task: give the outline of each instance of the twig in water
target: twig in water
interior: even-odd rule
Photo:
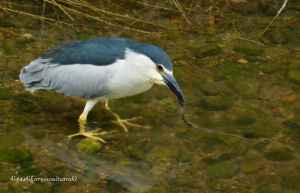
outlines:
[[[71,16],[71,15],[66,12],[55,0],[51,0],[53,4],[60,8],[70,19],[74,21],[74,20]]]
[[[259,140],[249,139],[233,134],[228,134],[212,130],[208,129],[202,128],[191,122],[187,120],[186,120],[184,112],[185,111],[185,107],[183,103],[179,102],[181,106],[181,117],[185,124],[189,126],[190,127],[201,130],[202,131],[208,133],[217,134],[215,135],[229,136],[237,138],[244,140],[251,141],[261,141]]]
[[[282,6],[279,11],[278,11],[276,15],[265,29],[260,36],[262,36],[268,29],[273,22],[279,15],[286,6],[286,5],[288,1],[289,0],[285,0]]]
[[[191,24],[187,18],[184,12],[185,11],[183,11],[181,6],[177,0],[173,0],[173,1],[175,5],[182,14],[188,24],[191,25]]]

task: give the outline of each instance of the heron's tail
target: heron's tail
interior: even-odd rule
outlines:
[[[38,58],[30,63],[30,64],[26,66],[22,69],[20,74],[19,77],[21,82],[26,86],[26,90],[33,92],[38,89],[47,87],[50,83],[50,80],[46,80],[44,76],[45,69],[48,68],[48,64],[49,59],[44,59]]]

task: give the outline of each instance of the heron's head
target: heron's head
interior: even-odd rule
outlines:
[[[160,75],[161,77],[155,82],[158,84],[163,84],[170,88],[173,92],[178,98],[180,102],[185,104],[186,102],[185,98],[182,91],[173,75],[173,70],[167,67],[163,64],[156,63],[155,66],[156,70]]]

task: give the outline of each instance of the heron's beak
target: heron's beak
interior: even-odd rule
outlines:
[[[184,96],[178,84],[177,83],[175,78],[171,75],[169,75],[165,73],[161,73],[162,76],[165,84],[175,93],[178,98],[180,102],[181,103],[186,104],[186,101]]]

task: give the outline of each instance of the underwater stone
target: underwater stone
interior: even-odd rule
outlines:
[[[291,160],[295,158],[292,154],[283,149],[279,148],[272,148],[274,149],[270,149],[269,152],[265,153],[263,156],[267,159],[274,161],[284,161]]]
[[[24,141],[24,137],[25,138],[23,134],[19,132],[11,132],[0,136],[0,149],[4,149],[7,148],[12,147]]]
[[[270,141],[265,141],[257,143],[254,147],[255,150],[261,151],[263,148],[271,143]]]
[[[252,173],[260,169],[261,167],[261,163],[257,162],[250,162],[252,163],[247,163],[243,166],[242,171],[245,173]]]
[[[268,74],[272,73],[276,71],[282,67],[278,64],[274,63],[263,63],[265,64],[260,64],[259,67],[260,70],[265,73]]]
[[[35,96],[31,94],[21,94],[13,96],[13,99],[18,101],[21,104],[27,104],[32,101],[39,101],[43,98],[36,96]]]
[[[241,53],[253,56],[257,56],[261,54],[263,50],[263,49],[260,48],[255,46],[240,45],[236,45],[235,48],[235,50]]]
[[[191,49],[198,49],[202,47],[203,46],[200,42],[203,40],[196,39],[194,40],[193,40],[187,43],[186,46]]]
[[[177,155],[179,156],[176,157],[176,161],[181,162],[188,162],[192,160],[193,159],[193,155],[191,154],[185,153],[181,153]]]
[[[299,32],[294,34],[291,36],[292,41],[296,43],[300,43],[300,33]],[[299,5],[299,7],[300,7],[300,6]]]
[[[229,178],[233,176],[236,172],[238,170],[238,166],[235,164],[227,162],[219,162],[221,163],[216,163],[209,166],[206,169],[207,172],[217,176],[221,178]]]
[[[285,120],[287,121],[283,121],[282,124],[283,125],[289,128],[298,129],[300,128],[300,126],[298,122],[299,121],[293,120]]]
[[[216,82],[206,83],[201,83],[200,85],[200,89],[210,94],[217,94],[226,90],[227,88],[226,84],[222,81],[214,81]]]
[[[299,184],[300,180],[300,176],[299,174],[293,175],[295,174],[286,173],[282,173],[280,176],[282,179],[281,183],[279,184],[283,187],[287,189],[294,190],[298,189],[299,191],[300,182]]]
[[[15,172],[8,170],[4,170],[6,171],[0,172],[0,182],[5,182],[10,181],[11,177],[14,176],[15,176]]]
[[[218,54],[221,52],[221,48],[216,44],[207,44],[209,45],[205,45],[198,49],[197,53],[196,55],[201,58],[208,56],[210,56]]]
[[[291,55],[287,49],[275,47],[269,47],[271,48],[266,48],[265,50],[265,54],[271,58],[275,58],[280,61],[285,61],[286,59],[287,58],[291,56]]]
[[[127,155],[134,158],[139,159],[145,159],[147,155],[147,154],[150,150],[154,148],[155,145],[153,143],[147,142],[141,142],[143,143],[139,143],[129,147],[128,150],[129,151],[125,154]]]
[[[289,80],[290,80],[296,83],[300,84],[300,69],[297,69],[289,71],[287,76]]]
[[[169,182],[168,182],[170,186],[176,187],[180,186],[178,187],[194,187],[195,185],[195,181],[192,179],[186,176],[177,176],[173,179],[169,180]]]
[[[66,111],[71,107],[72,103],[69,98],[63,97],[54,97],[49,99],[48,99],[44,101],[42,105],[45,110],[46,111],[52,113],[61,113]]]
[[[232,89],[239,95],[245,98],[251,98],[255,97],[259,89],[260,85],[260,83],[259,82],[249,78],[244,78],[246,79],[241,79],[234,82]]]
[[[225,153],[221,155],[217,158],[217,161],[223,161],[231,159],[237,156],[237,153]]]
[[[4,89],[0,88],[0,100],[2,100],[9,99],[13,94],[11,91]]]
[[[25,161],[30,161],[32,160],[32,156],[30,152],[26,150],[10,149],[2,149],[4,150],[0,150],[0,161],[3,161],[13,163],[21,163]]]
[[[237,125],[249,125],[254,124],[257,120],[255,118],[248,116],[244,117],[241,117],[234,121],[234,124]]]
[[[233,146],[238,143],[241,139],[231,136],[226,136],[218,135],[217,138],[224,143],[229,146]]]
[[[3,27],[14,27],[17,25],[10,20],[12,19],[8,19],[0,18],[0,26]]]
[[[215,96],[213,97],[203,97],[201,100],[201,105],[204,109],[209,110],[221,110],[229,108],[232,104],[232,100],[226,97]]]
[[[273,28],[271,32],[270,31],[271,38],[272,36],[272,41],[277,44],[283,44],[288,42],[289,40],[290,35],[291,31],[289,29],[285,28],[280,28],[276,27],[278,28]]]
[[[48,187],[41,183],[40,184],[36,183],[35,184],[29,187],[29,191],[32,193],[42,193],[40,192],[45,193],[50,193],[50,191],[49,187]],[[67,192],[70,193],[72,192]]]
[[[102,146],[99,142],[94,139],[88,138],[81,140],[77,145],[76,144],[78,151],[80,151],[82,153],[90,154],[100,150],[102,147]]]
[[[276,133],[273,132],[273,131],[268,128],[257,128],[259,129],[255,129],[246,133],[245,136],[245,137],[250,138],[254,138],[265,137],[270,136]]]

